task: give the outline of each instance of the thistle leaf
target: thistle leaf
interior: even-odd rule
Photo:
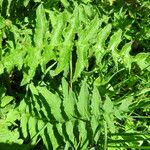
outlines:
[[[44,9],[42,4],[40,4],[37,9],[36,12],[36,25],[34,37],[35,46],[38,48],[42,48],[43,46],[43,41],[44,37],[47,27],[47,23]]]
[[[117,48],[122,39],[121,38],[122,34],[122,30],[120,29],[112,35],[109,42],[108,49],[109,50],[111,50],[111,53],[116,66],[118,69],[118,65],[119,53]]]
[[[84,81],[83,80],[82,86],[80,90],[80,92],[78,98],[78,103],[77,104],[78,110],[81,115],[85,120],[85,118],[88,119],[89,117],[89,93],[87,85],[88,84]]]
[[[120,52],[120,54],[123,60],[123,62],[126,68],[127,67],[129,69],[129,73],[131,69],[132,59],[132,55],[131,57],[130,52],[132,44],[131,42],[129,43],[127,43],[125,44]]]
[[[101,114],[100,108],[101,110],[102,106],[102,103],[100,95],[98,90],[96,86],[95,86],[93,90],[92,98],[91,103],[91,112],[94,116],[98,118]]]

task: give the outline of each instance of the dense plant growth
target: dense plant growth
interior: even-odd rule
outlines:
[[[7,149],[28,149],[53,150],[60,149],[91,150],[100,149],[109,150],[116,149],[120,150],[127,149],[150,149],[150,48],[150,2],[147,0],[100,0],[102,1],[94,0],[57,0],[53,1],[49,0],[1,0],[0,5],[0,107],[0,148]]]

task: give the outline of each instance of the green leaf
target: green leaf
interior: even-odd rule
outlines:
[[[113,107],[114,107],[113,103],[109,97],[107,96],[106,95],[106,99],[103,106],[103,110],[107,113],[112,113],[113,111]]]
[[[87,50],[89,47],[87,43],[87,45],[85,44],[78,43],[77,46],[77,59],[75,71],[73,78],[73,82],[77,80],[78,77],[80,77],[81,73],[87,65],[88,63],[87,54]]]
[[[114,110],[114,106],[113,103],[109,97],[107,96],[106,95],[106,99],[103,106],[104,114],[103,115],[106,122],[110,131],[113,133],[115,132],[114,119],[114,112],[113,114]]]
[[[64,100],[63,101],[63,105],[65,112],[69,118],[69,119],[73,117],[74,115],[75,117],[75,109],[74,111],[75,107],[74,109],[75,105],[75,101],[72,94],[74,93],[70,90],[69,91],[69,86],[65,79],[63,77],[62,82],[63,94]]]
[[[85,32],[83,29],[83,33],[82,31],[80,35],[79,34],[80,38],[80,42],[83,43],[89,42],[91,39],[95,38],[96,35],[101,24],[101,22],[97,14],[94,19],[90,22],[89,26],[87,26]]]
[[[77,59],[75,72],[73,77],[73,81],[77,80],[78,77],[80,77],[81,73],[84,69],[84,68],[88,66],[88,56],[89,46],[91,45],[89,45],[92,40],[95,41],[96,41],[96,36],[101,23],[98,17],[98,15],[96,15],[94,19],[88,24],[88,26],[87,24],[85,29],[80,29],[79,32],[79,39],[76,44],[77,51],[76,49],[77,55]]]
[[[41,0],[34,0],[34,2],[41,2]]]
[[[119,53],[117,48],[122,39],[121,38],[122,34],[122,30],[120,29],[112,35],[109,42],[108,49],[111,50],[112,56],[116,66],[118,69],[118,63]]]
[[[76,7],[73,13],[73,15],[71,19],[70,18],[70,23],[65,29],[63,34],[64,40],[61,47],[59,54],[58,63],[57,67],[54,73],[54,75],[56,75],[60,73],[60,72],[64,70],[64,68],[68,66],[69,64],[69,62],[70,58],[74,43],[73,42],[76,31],[79,23],[78,24],[79,20],[78,22],[79,15],[78,12],[79,14],[77,7]]]
[[[48,136],[51,138],[49,139],[51,143],[54,150],[58,148],[59,145],[55,136],[54,130],[53,129],[53,125],[52,125],[49,123],[48,122],[47,129],[47,133],[45,134],[48,134],[44,136]],[[47,141],[49,140],[47,139],[46,139]],[[50,134],[49,135],[49,133],[50,133]],[[44,142],[45,142],[45,141],[44,140]]]
[[[78,5],[79,13],[80,11],[79,15],[79,19],[80,23],[88,24],[89,22],[87,14],[85,11],[84,7],[80,5]]]
[[[136,96],[137,96],[150,92],[150,88],[145,88],[141,90]]]
[[[52,115],[54,116],[56,120],[60,122],[63,121],[63,118],[61,114],[61,108],[60,110],[61,104],[61,99],[57,96],[59,95],[54,94],[51,92],[45,87],[37,87],[37,88],[39,92],[44,98],[45,99],[41,99],[45,105],[44,104],[47,114],[49,115],[50,112],[48,112],[49,109],[49,111],[51,110]]]
[[[66,24],[65,17],[66,19],[66,14],[65,13],[61,13],[57,16],[54,16],[58,19],[56,20],[57,24],[56,25],[54,21],[54,23],[55,27],[53,29],[51,33],[51,42],[50,40],[51,49],[53,49],[55,47],[59,46],[59,45],[61,41],[62,32]],[[53,19],[51,20],[52,22],[53,25]]]
[[[98,90],[96,86],[94,86],[92,97],[91,102],[91,115],[92,113],[95,117],[99,118],[102,112],[101,113],[102,104],[101,97]]]
[[[30,82],[34,76],[37,68],[41,60],[40,57],[41,59],[41,49],[36,49],[36,47],[29,47],[28,50],[28,54],[25,59],[24,61],[26,69],[27,68],[29,69],[25,70],[24,69],[23,80],[21,82],[21,86],[22,86]]]
[[[132,61],[132,56],[130,56],[130,52],[132,44],[130,41],[129,43],[127,43],[125,44],[120,52],[120,54],[123,60],[123,62],[126,68],[127,67],[129,70],[130,73]]]
[[[38,123],[36,118],[32,117],[30,117],[28,121],[28,130],[30,134],[31,138],[31,141],[33,142],[31,142],[33,145],[36,144],[36,139],[37,141],[36,133],[37,135],[38,131],[36,127]],[[35,137],[36,137],[36,138],[35,139]]]
[[[29,119],[26,114],[22,114],[21,117],[20,123],[21,121],[20,125],[24,138],[27,138],[28,134],[28,121]]]
[[[85,119],[86,117],[88,120],[89,116],[89,103],[90,105],[89,97],[89,93],[87,83],[84,81],[83,80],[82,86],[80,90],[80,92],[78,98],[77,107],[79,112],[81,116],[81,117]]]
[[[109,24],[107,25],[102,29],[101,30],[98,34],[97,37],[97,41],[94,47],[94,50],[97,64],[101,63],[102,58],[104,57],[105,53],[107,53],[107,50],[105,48],[105,42],[109,35],[111,31],[112,26],[110,25],[112,24]]]
[[[34,38],[35,46],[39,48],[42,48],[43,46],[43,42],[44,36],[46,32],[47,27],[47,23],[44,9],[42,4],[40,4],[37,9],[36,12],[36,25]]]
[[[94,139],[94,140],[97,144],[100,137],[101,131],[97,129],[100,127],[100,122],[98,118],[97,120],[98,116],[94,117],[96,116],[92,116],[91,121],[91,125]]]
[[[16,123],[14,122],[18,119],[19,120],[20,119],[20,115],[18,110],[16,109],[11,109],[7,114],[7,119],[6,117],[7,122],[9,122]]]
[[[79,137],[79,139],[81,144],[80,149],[83,150],[84,150],[88,147],[89,141],[86,128],[86,122],[80,121],[78,121]]]
[[[115,107],[114,111],[114,115],[119,119],[122,119],[126,117],[126,113],[129,112],[130,112],[130,108],[129,108],[132,103],[133,103],[133,98],[134,100],[133,96],[128,96],[128,97],[124,99],[119,102],[121,104],[119,106]]]
[[[114,49],[115,51],[121,41],[122,31],[120,28],[119,30],[112,35],[109,42],[108,49],[112,50],[112,54],[114,51]]]
[[[115,0],[108,0],[111,6],[113,5],[114,1],[117,1]]]
[[[70,3],[66,0],[61,0],[62,3],[64,7],[69,7]]]
[[[30,0],[23,0],[23,3],[26,8],[28,4],[29,4]]]
[[[32,95],[38,95],[38,91],[34,85],[33,83],[30,83],[29,87],[31,91]]]
[[[8,126],[12,125],[4,120],[0,119],[0,128],[1,126],[0,135],[0,143],[5,143],[10,144],[15,143],[22,144],[23,142],[23,140],[19,139],[19,135],[20,136],[18,131],[16,130],[18,129],[16,129],[12,131],[11,132],[8,128]],[[4,150],[6,148],[5,146]]]
[[[4,18],[0,16],[0,29],[4,28],[5,26],[5,19]],[[1,31],[0,30],[0,32],[1,32]]]
[[[127,97],[127,98],[122,100],[121,103],[121,104],[118,109],[119,109],[120,112],[126,112],[130,110],[129,107],[132,103],[134,99],[133,96],[131,96]]]
[[[71,121],[67,121],[65,125],[66,126],[66,130],[69,138],[69,141],[73,142],[70,144],[75,144],[75,140],[74,129],[74,122]]]
[[[146,53],[142,52],[138,54],[134,57],[134,62],[136,62],[138,64],[141,69],[142,70],[147,68],[148,69],[150,70],[149,67],[150,69],[150,65],[149,62],[146,61],[147,58],[150,57],[150,53]]]
[[[4,107],[8,104],[13,100],[13,97],[11,96],[4,96],[1,100],[1,107]]]
[[[86,4],[92,1],[90,0],[82,0],[82,2],[84,2]]]

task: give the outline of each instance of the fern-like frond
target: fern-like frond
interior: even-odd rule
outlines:
[[[53,93],[45,87],[41,86],[35,86],[31,83],[29,87],[33,97],[28,97],[21,102],[20,106],[21,124],[21,128],[24,138],[28,140],[29,136],[31,140],[30,143],[34,144],[39,140],[37,139],[42,139],[48,150],[49,149],[56,149],[62,147],[71,147],[77,149],[86,149],[92,144],[96,144],[100,139],[100,135],[103,134],[104,125],[103,124],[103,120],[105,120],[108,127],[108,131],[114,134],[115,130],[115,123],[113,118],[118,114],[122,115],[125,114],[127,110],[124,106],[124,101],[120,104],[116,104],[107,96],[104,104],[101,100],[101,96],[98,90],[95,86],[92,94],[89,93],[89,89],[85,81],[83,81],[79,94],[75,97],[76,94],[70,90],[69,86],[66,80],[64,78],[62,81],[62,96],[57,93]],[[116,108],[120,110],[117,113],[115,112]],[[117,117],[121,120],[122,118]]]

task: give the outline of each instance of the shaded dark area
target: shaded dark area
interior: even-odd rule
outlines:
[[[24,144],[19,145],[19,144],[14,143],[12,144],[0,143],[0,149],[3,150],[32,150],[33,148],[33,146]]]
[[[20,20],[20,21],[24,19],[25,16],[31,16],[29,17],[33,16],[34,13],[38,5],[38,3],[36,3],[31,0],[27,6],[26,7],[23,5],[23,1],[19,1],[15,0],[12,1],[8,3],[8,0],[3,0],[2,2],[2,6],[0,10],[1,15],[6,18],[11,19],[14,23],[18,20]],[[10,5],[8,4],[10,3]]]
[[[21,80],[22,82],[23,74],[23,73],[16,68],[14,68],[12,72],[12,74],[10,74],[6,71],[1,75],[0,76],[0,83],[6,90],[6,94],[10,96],[13,96],[18,104],[19,100],[20,102],[20,100],[24,95],[26,91],[25,88],[25,86],[20,86]]]
[[[93,70],[96,63],[96,59],[93,55],[90,59],[89,57],[89,62],[88,63],[89,65],[87,70],[90,71],[92,71]]]
[[[45,146],[43,145],[43,141],[41,139],[37,144],[32,150],[46,150]]]

